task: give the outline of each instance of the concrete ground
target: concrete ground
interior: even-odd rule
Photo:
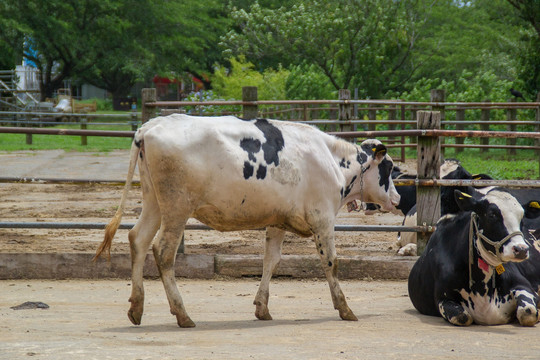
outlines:
[[[131,288],[129,280],[65,281],[16,280],[0,281],[0,359],[280,359],[540,359],[540,326],[524,328],[518,325],[455,327],[438,318],[420,315],[408,300],[406,281],[341,281],[342,287],[351,308],[359,318],[358,322],[341,321],[332,305],[326,281],[277,279],[271,283],[270,309],[274,321],[256,321],[252,302],[259,284],[257,279],[222,279],[209,280],[177,279],[186,307],[197,328],[180,329],[169,311],[162,284],[155,280],[145,280],[146,306],[141,326],[132,326],[126,315]],[[10,308],[27,301],[39,301],[49,305],[49,309],[14,310]]]

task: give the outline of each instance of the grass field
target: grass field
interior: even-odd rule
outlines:
[[[537,153],[532,150],[517,150],[515,155],[509,156],[503,149],[491,149],[486,154],[478,149],[466,149],[461,153],[455,153],[455,149],[448,148],[445,153],[445,157],[459,159],[467,170],[472,173],[485,173],[497,179],[539,179],[539,162]],[[0,134],[0,151],[43,150],[61,149],[70,151],[107,152],[118,149],[129,149],[131,144],[131,138],[98,137],[90,136],[87,139],[87,146],[81,145],[81,136],[45,135],[32,135],[32,145],[26,145],[26,134]],[[130,125],[120,126],[94,125],[89,124],[88,129],[97,130],[115,130],[122,131],[131,130]],[[416,149],[408,149],[406,153],[408,159],[416,157]],[[57,128],[80,129],[78,125],[58,125]],[[395,158],[399,157],[399,149],[391,149],[390,154]]]

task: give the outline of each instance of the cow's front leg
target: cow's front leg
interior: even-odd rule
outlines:
[[[177,318],[177,322],[180,327],[195,327],[195,323],[189,317],[184,307],[182,299],[177,287],[175,279],[174,267],[177,250],[183,234],[185,223],[182,219],[176,218],[166,222],[162,220],[162,225],[158,237],[158,242],[153,245],[153,252],[160,274],[161,279],[165,289],[171,312]],[[180,221],[180,224],[174,224],[174,220]]]
[[[315,239],[316,247],[321,260],[324,271],[329,285],[333,303],[335,309],[339,311],[339,315],[344,320],[355,321],[359,320],[357,318],[348,305],[344,295],[340,287],[337,276],[338,265],[337,264],[337,259],[334,241],[334,234],[333,229],[324,234],[316,234]]]
[[[516,312],[516,316],[519,322],[523,326],[533,326],[539,321],[538,300],[538,296],[534,293],[527,290],[515,290],[512,292],[517,305]]]
[[[259,288],[254,301],[254,305],[256,306],[255,316],[261,320],[273,320],[268,310],[269,288],[269,283],[273,273],[280,261],[281,257],[281,250],[285,232],[284,231],[270,226],[266,231],[266,236],[263,265],[263,272]]]
[[[453,300],[448,299],[444,299],[438,302],[439,311],[442,317],[449,322],[454,325],[459,326],[467,326],[472,325],[473,319],[468,310],[464,308],[461,304]]]

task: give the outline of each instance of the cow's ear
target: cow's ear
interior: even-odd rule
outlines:
[[[379,144],[375,146],[377,147],[372,148],[373,152],[373,158],[377,160],[378,161],[382,161],[387,152],[387,148],[383,144]]]
[[[463,211],[467,211],[474,210],[475,206],[476,206],[477,202],[472,196],[466,193],[462,192],[458,190],[454,190],[454,194],[456,202],[461,210]]]
[[[534,201],[529,201],[524,207],[525,213],[525,217],[532,219],[533,219],[540,216],[540,201],[536,201],[532,200]]]

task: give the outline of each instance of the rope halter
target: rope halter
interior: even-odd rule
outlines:
[[[502,260],[500,258],[501,254],[500,249],[504,243],[514,236],[519,235],[523,237],[523,233],[520,231],[516,231],[509,234],[500,240],[498,241],[493,241],[483,234],[483,230],[478,227],[478,215],[472,211],[469,232],[469,285],[471,288],[473,284],[472,275],[472,269],[474,256],[474,248],[477,248],[480,256],[488,265],[494,268],[499,275],[505,271]],[[495,253],[485,248],[483,242],[487,243],[495,248]],[[492,276],[493,288],[495,285],[495,276]]]

